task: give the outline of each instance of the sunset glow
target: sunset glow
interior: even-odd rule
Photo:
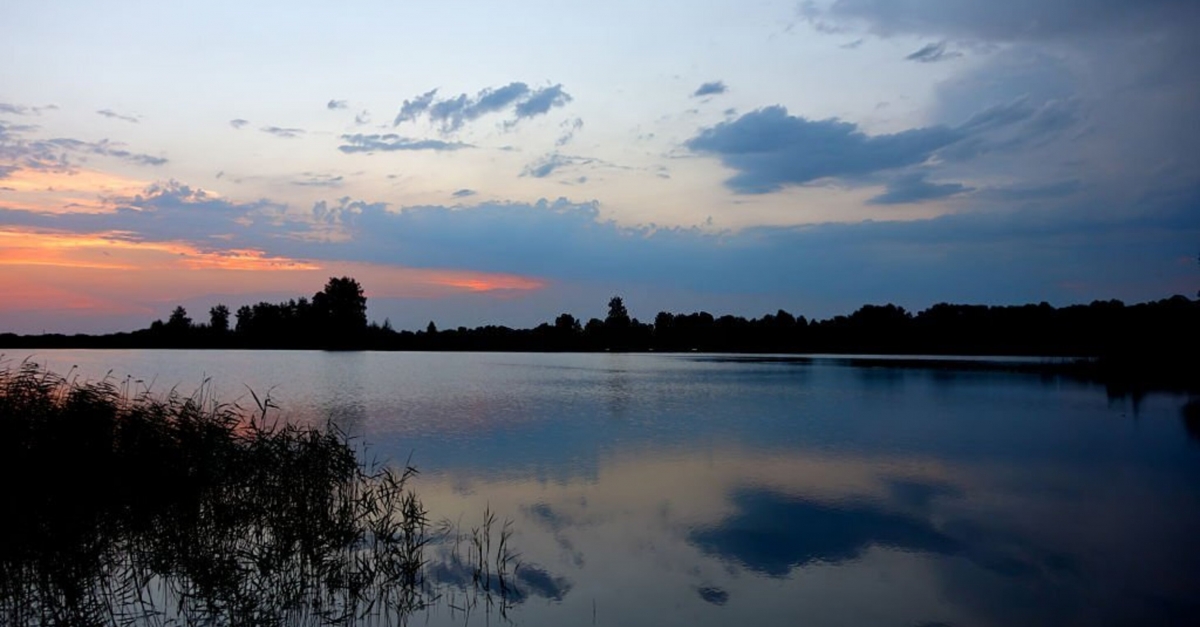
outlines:
[[[308,294],[332,275],[354,275],[370,286],[369,296],[385,298],[438,298],[460,293],[486,293],[509,294],[541,289],[547,284],[539,279],[509,274],[403,267],[374,264],[311,261],[273,256],[255,249],[221,249],[203,250],[184,242],[145,242],[126,232],[78,234],[0,228],[0,292],[7,296],[0,300],[0,311],[69,310],[78,314],[150,314],[169,303],[212,291],[218,285],[223,297],[244,301],[248,295],[267,293]]]
[[[607,0],[600,2],[331,0],[0,0],[0,470],[7,526],[0,540],[0,627],[68,625],[334,625],[699,627],[1189,625],[1200,616],[1200,30],[1200,0]]]
[[[37,265],[77,268],[121,270],[126,271],[149,267],[171,267],[177,269],[213,269],[247,271],[274,271],[319,270],[321,266],[300,261],[269,256],[258,250],[226,250],[204,251],[184,242],[145,242],[134,239],[135,234],[118,232],[87,234],[50,233],[30,231],[0,230],[0,265]]]
[[[545,286],[544,282],[524,277],[505,275],[493,275],[487,276],[475,275],[479,278],[472,278],[466,273],[447,273],[442,274],[436,282],[450,287],[459,288],[474,292],[486,292],[498,290],[534,290]]]
[[[34,0],[10,0],[0,12],[0,38],[12,53],[0,67],[0,283],[11,286],[35,270],[57,291],[39,293],[45,316],[0,317],[0,329],[134,329],[168,313],[176,301],[251,300],[312,293],[331,276],[352,274],[373,295],[370,318],[400,325],[536,325],[566,311],[595,316],[613,294],[624,294],[635,317],[684,308],[753,316],[781,308],[814,317],[838,315],[869,301],[919,309],[938,302],[1066,304],[1113,298],[1131,302],[1195,293],[1199,286],[1200,128],[1191,122],[1200,93],[1194,26],[1200,14],[1188,3],[1023,3],[900,3],[867,0],[662,2],[459,7],[451,2],[414,8],[372,0],[352,11],[335,3],[208,3],[189,8],[105,0],[55,8]],[[92,326],[52,313],[97,300],[139,310]]]
[[[45,213],[99,213],[110,212],[114,209],[109,199],[116,197],[130,197],[142,192],[148,185],[149,181],[132,179],[110,173],[90,169],[44,170],[21,168],[0,179],[0,195],[6,207],[27,211]]]

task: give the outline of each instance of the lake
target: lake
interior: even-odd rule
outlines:
[[[829,358],[798,361],[687,354],[514,354],[226,351],[68,351],[33,352],[33,359],[57,372],[95,381],[106,376],[140,390],[193,392],[202,381],[220,399],[253,408],[249,390],[272,397],[282,418],[317,423],[332,420],[360,438],[368,457],[415,465],[421,472],[414,484],[432,517],[477,526],[486,508],[513,525],[510,544],[520,555],[517,583],[525,591],[503,617],[481,605],[469,616],[449,602],[413,618],[413,624],[458,625],[508,620],[519,625],[1192,625],[1200,610],[1200,435],[1181,418],[1185,395],[1156,394],[1137,399],[1108,395],[1102,386],[1035,374],[970,369],[894,368]],[[3,359],[11,367],[28,355],[8,352]]]

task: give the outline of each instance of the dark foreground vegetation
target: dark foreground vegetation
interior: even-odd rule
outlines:
[[[492,516],[464,539],[448,527],[431,528],[419,498],[408,486],[414,471],[365,467],[338,430],[269,424],[267,401],[250,413],[200,397],[157,399],[110,382],[72,383],[30,364],[0,369],[0,486],[5,502],[0,548],[0,625],[313,625],[398,624],[449,593],[461,612],[480,599],[521,600],[505,530],[492,542]]]
[[[1115,300],[1056,308],[1046,303],[1015,306],[937,304],[915,314],[895,305],[866,305],[851,314],[815,321],[782,310],[753,319],[727,315],[659,312],[650,323],[631,317],[621,297],[611,298],[605,317],[583,321],[568,313],[528,330],[491,325],[475,328],[439,329],[433,321],[419,331],[395,331],[388,322],[367,322],[367,298],[354,278],[333,278],[311,298],[244,306],[233,314],[223,305],[212,306],[207,323],[195,323],[181,306],[167,319],[135,332],[99,336],[73,335],[18,336],[0,333],[0,348],[250,348],[472,351],[624,351],[968,355],[1014,355],[1092,358],[1092,362],[1076,364],[1091,374],[1139,379],[1177,386],[1200,380],[1196,356],[1200,353],[1200,302],[1182,296],[1130,306]]]

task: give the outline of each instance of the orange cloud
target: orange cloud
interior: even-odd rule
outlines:
[[[246,271],[283,270],[320,270],[321,266],[308,262],[279,257],[271,257],[262,251],[250,249],[235,249],[212,252],[201,252],[186,246],[179,246],[176,253],[184,257],[180,264],[189,269],[213,269]]]
[[[43,213],[102,213],[111,211],[112,207],[103,200],[107,197],[127,197],[139,194],[148,186],[148,182],[93,170],[79,169],[48,170],[23,168],[14,171],[0,181],[0,205],[12,209]]]
[[[256,270],[317,270],[321,266],[286,258],[269,256],[261,251],[246,249],[236,249],[221,251],[203,251],[189,244],[180,242],[146,242],[132,239],[131,234],[118,231],[92,234],[77,234],[15,229],[0,229],[0,265],[34,265],[116,270],[136,270],[162,266],[189,269]]]

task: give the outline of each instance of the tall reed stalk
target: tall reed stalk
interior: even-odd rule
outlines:
[[[3,531],[0,535],[0,625],[349,625],[400,624],[440,596],[427,576],[426,547],[436,538],[420,499],[410,487],[415,469],[364,465],[346,435],[332,426],[322,429],[273,420],[271,400],[256,398],[250,411],[213,400],[206,387],[187,397],[172,392],[161,398],[134,389],[131,381],[82,382],[61,377],[28,362],[12,367],[0,364],[0,493],[5,502]],[[475,563],[473,567],[489,574],[492,567]]]

